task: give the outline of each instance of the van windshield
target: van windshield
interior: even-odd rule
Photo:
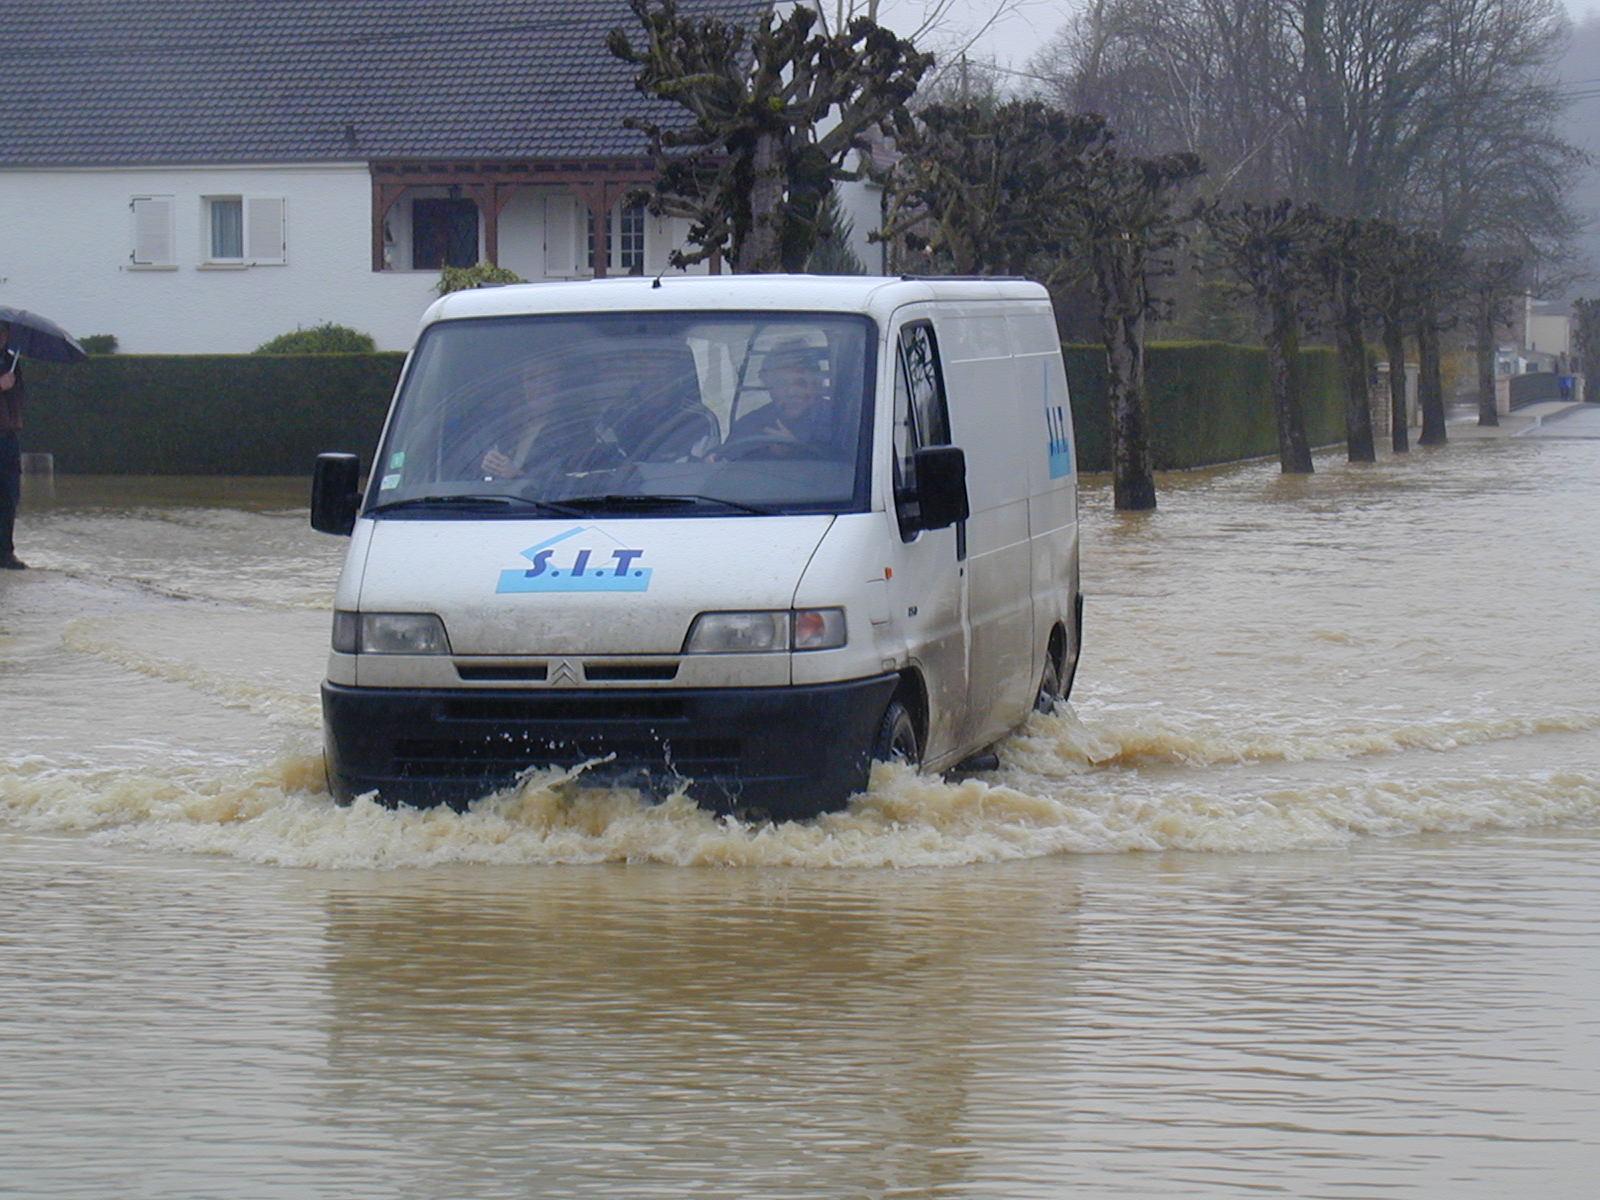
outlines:
[[[714,312],[521,316],[442,321],[426,330],[413,356],[368,490],[367,514],[431,518],[541,515],[608,510],[650,516],[863,511],[868,504],[875,330],[868,318],[838,313]]]

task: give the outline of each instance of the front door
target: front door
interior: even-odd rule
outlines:
[[[964,524],[935,531],[917,531],[912,457],[919,447],[950,444],[950,427],[936,334],[930,320],[911,317],[898,329],[895,339],[894,481],[896,502],[888,516],[900,534],[892,577],[887,581],[893,619],[905,629],[909,656],[921,672],[928,691],[929,725],[923,749],[923,762],[932,764],[956,750],[967,703],[970,635],[967,601]]]

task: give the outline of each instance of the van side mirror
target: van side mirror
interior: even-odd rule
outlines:
[[[964,452],[958,447],[941,445],[921,448],[914,453],[914,465],[919,515],[917,525],[924,530],[942,529],[968,519],[969,511]]]
[[[361,498],[359,487],[360,461],[358,456],[346,453],[324,453],[317,457],[313,474],[310,517],[311,528],[324,533],[349,536],[353,529]]]

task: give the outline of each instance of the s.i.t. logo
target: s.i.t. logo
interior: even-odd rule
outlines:
[[[1047,460],[1050,479],[1058,479],[1071,475],[1074,470],[1074,459],[1070,429],[1070,411],[1065,386],[1065,376],[1060,373],[1059,361],[1046,356],[1040,358],[1041,383],[1047,430]]]
[[[496,593],[601,592],[640,592],[648,590],[652,572],[650,568],[638,565],[646,552],[642,549],[626,547],[593,528],[576,527],[520,552],[532,564],[527,568],[501,571]],[[615,543],[612,547],[581,546],[573,547],[560,545],[584,534],[593,534]]]

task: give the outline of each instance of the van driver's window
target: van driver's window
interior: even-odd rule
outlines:
[[[914,454],[920,448],[951,443],[948,413],[939,364],[936,336],[931,323],[921,322],[903,327],[898,338],[895,398],[894,434],[895,448],[895,486],[898,511],[903,528],[909,528],[917,507],[912,496],[916,486]]]

